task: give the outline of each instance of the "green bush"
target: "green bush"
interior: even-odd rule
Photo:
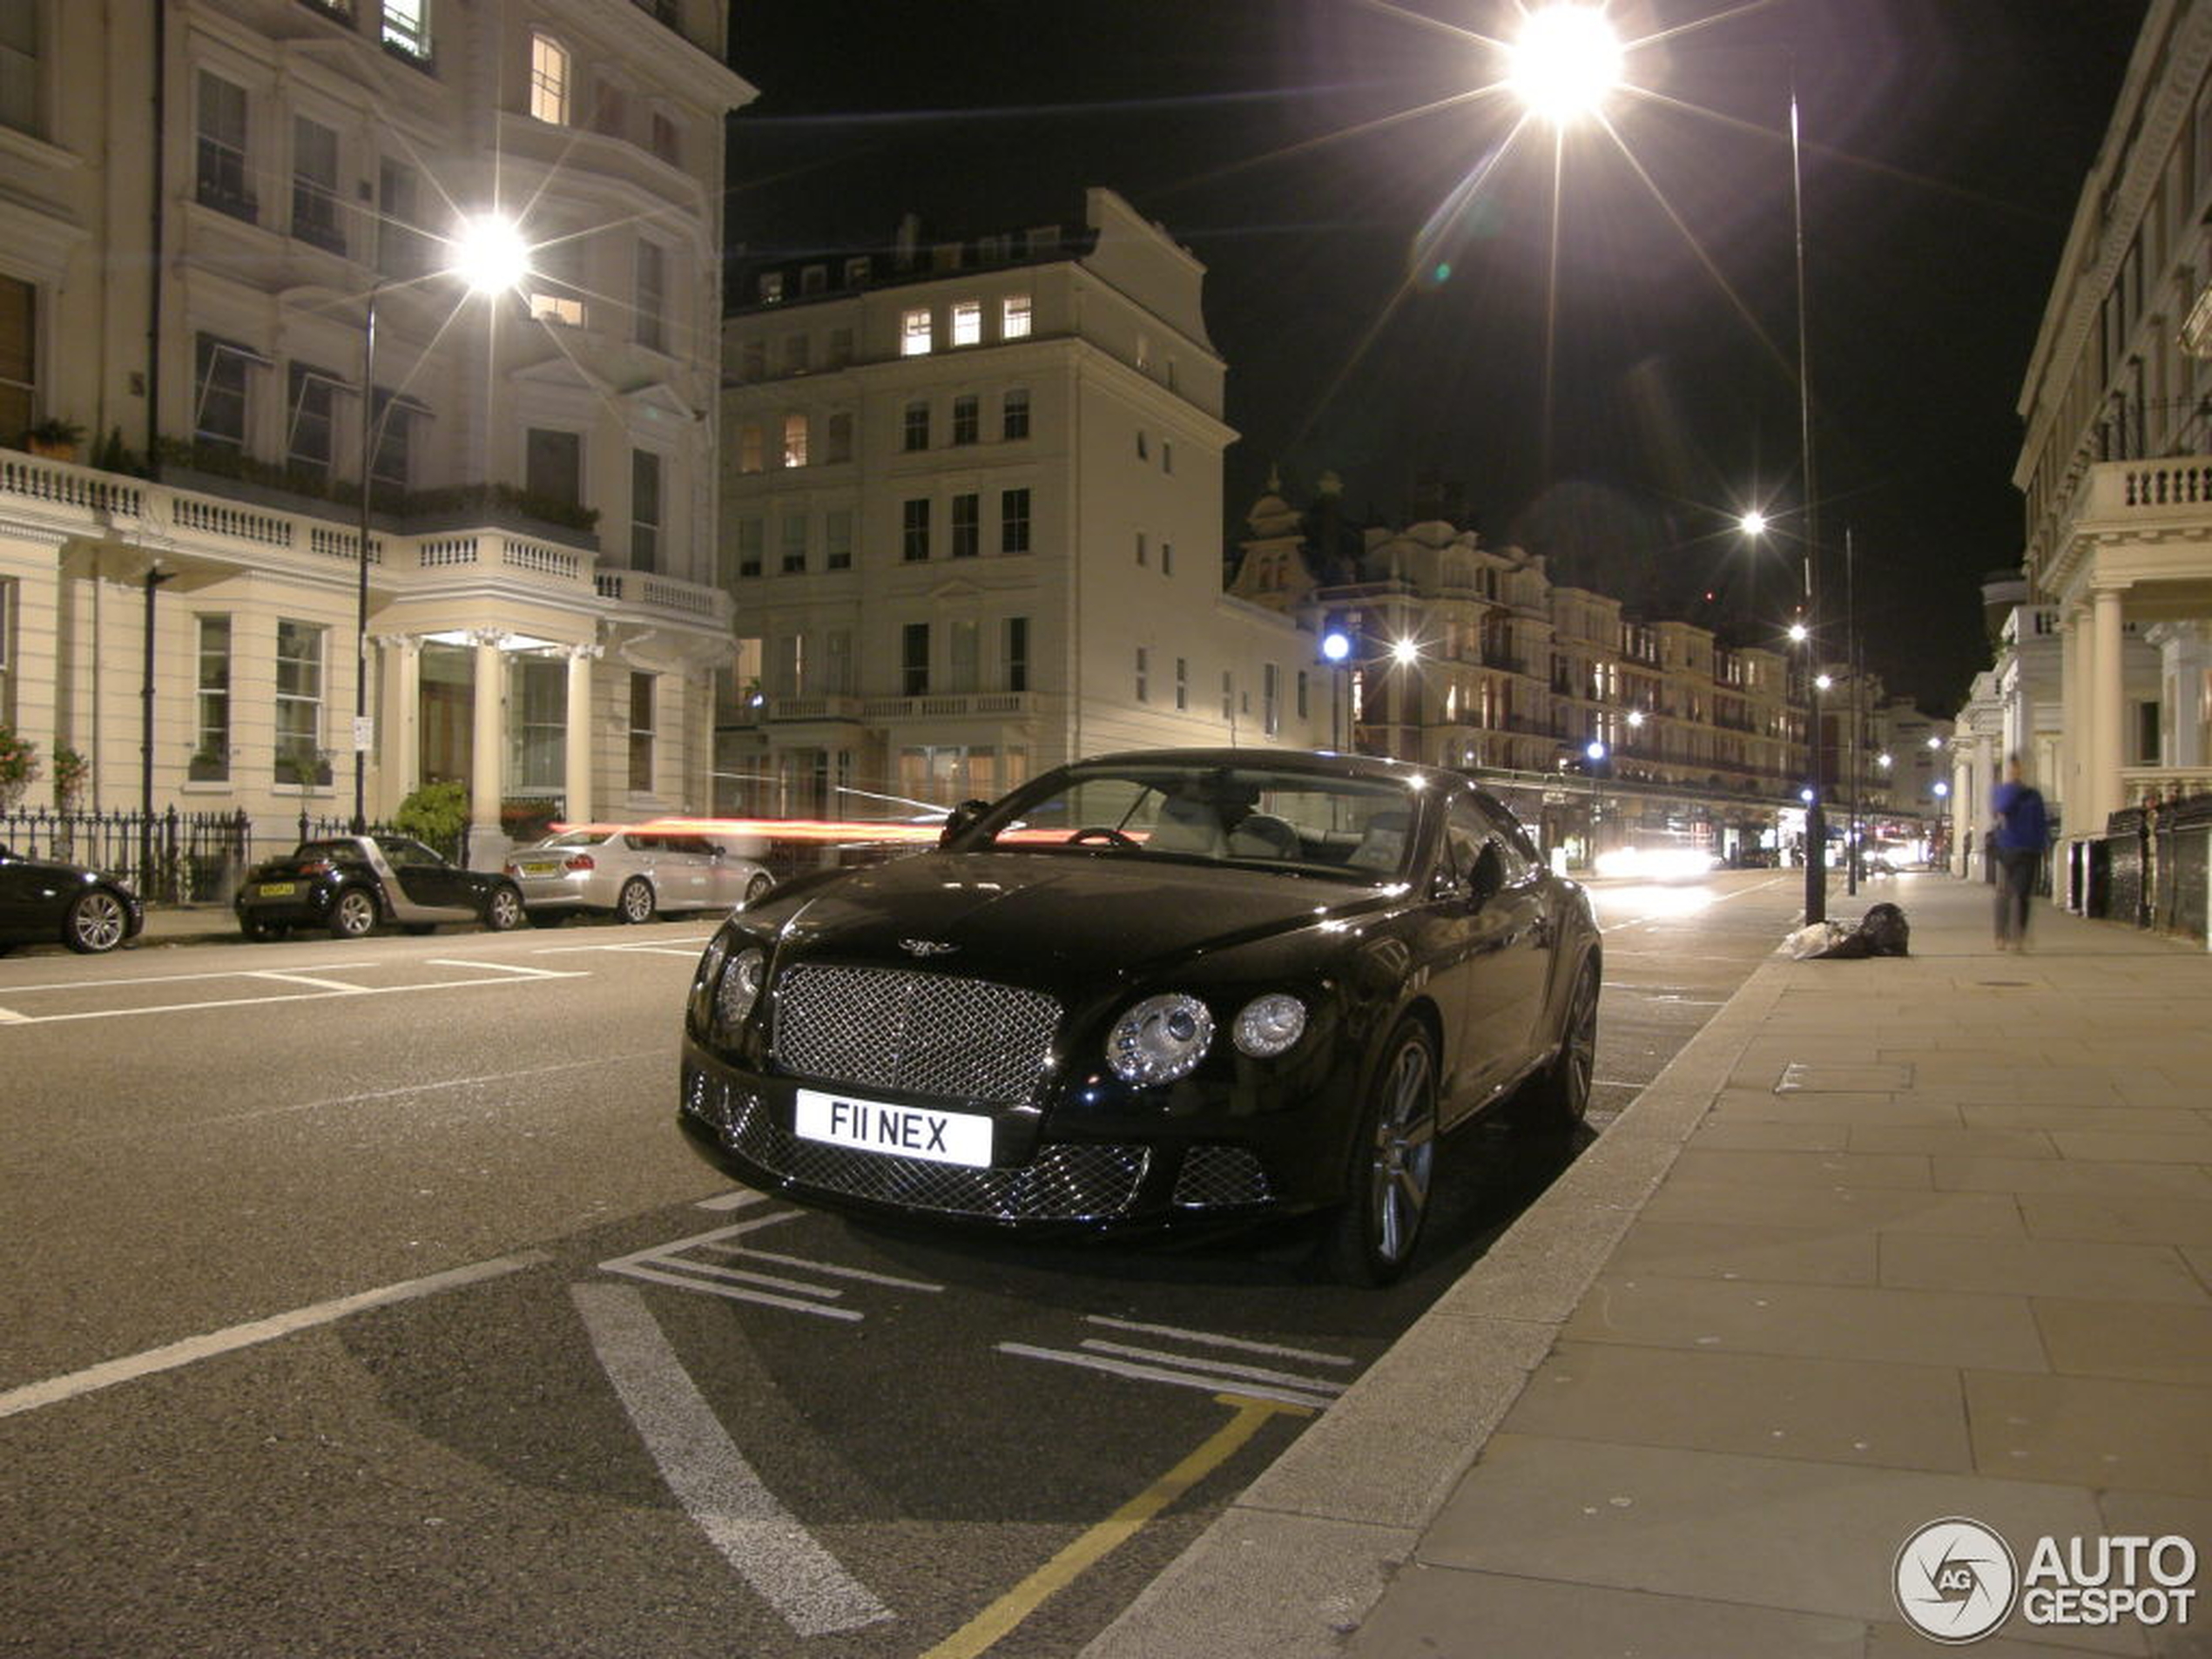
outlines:
[[[394,826],[401,833],[435,846],[448,846],[455,842],[470,819],[469,790],[459,781],[448,780],[424,785],[408,796],[394,816]]]

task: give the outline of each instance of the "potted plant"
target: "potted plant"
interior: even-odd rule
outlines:
[[[39,777],[40,766],[36,745],[30,739],[19,736],[10,725],[0,724],[0,811],[15,808],[30,786]]]
[[[203,746],[193,752],[188,760],[187,780],[193,782],[221,781],[227,779],[228,770],[226,757],[215,749]]]
[[[293,784],[302,787],[327,786],[332,779],[328,752],[307,744],[296,744],[279,752],[275,761],[274,781],[279,784]]]
[[[85,435],[85,429],[79,424],[53,416],[33,426],[24,433],[25,446],[33,453],[44,457],[74,462],[78,459],[78,448]]]
[[[57,740],[52,749],[53,788],[57,809],[64,813],[76,810],[82,803],[82,796],[89,773],[89,765],[84,755]]]

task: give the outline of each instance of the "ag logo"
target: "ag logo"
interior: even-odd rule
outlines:
[[[1899,1611],[1912,1627],[1937,1642],[1957,1644],[1978,1641],[2000,1626],[2013,1609],[2019,1586],[2018,1565],[2010,1548],[1997,1532],[1973,1520],[1954,1516],[1925,1525],[1908,1537],[1898,1554],[1893,1572],[1893,1592]]]

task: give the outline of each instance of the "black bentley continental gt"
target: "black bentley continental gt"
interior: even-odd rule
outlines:
[[[23,855],[0,845],[0,954],[19,943],[57,942],[79,954],[102,954],[117,948],[142,931],[145,915],[138,895],[124,882],[89,867],[59,860]]]
[[[678,1121],[702,1157],[745,1184],[824,1208],[1021,1231],[1115,1231],[1325,1211],[1327,1264],[1351,1282],[1387,1283],[1411,1262],[1428,1204],[1439,1135],[1493,1108],[1555,1129],[1579,1122],[1588,1103],[1602,971],[1600,937],[1582,889],[1550,873],[1508,809],[1460,773],[1373,758],[1249,750],[1130,752],[1050,771],[1000,800],[955,808],[937,849],[877,867],[801,878],[725,921],[703,954],[687,1001]]]

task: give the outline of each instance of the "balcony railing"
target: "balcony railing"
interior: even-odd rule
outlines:
[[[962,694],[928,694],[913,697],[869,698],[862,701],[861,712],[868,719],[937,718],[976,717],[1026,718],[1035,712],[1032,694],[1024,692],[979,692]]]
[[[2121,776],[2127,806],[2140,807],[2153,799],[2168,803],[2186,796],[2212,793],[2212,766],[2182,767],[2122,767]]]

